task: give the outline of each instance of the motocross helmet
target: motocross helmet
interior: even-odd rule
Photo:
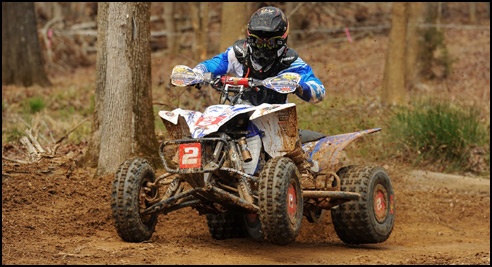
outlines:
[[[247,39],[250,49],[253,65],[257,70],[269,68],[282,53],[285,49],[289,30],[289,25],[286,15],[278,8],[269,6],[261,8],[254,13],[249,20],[247,32]]]

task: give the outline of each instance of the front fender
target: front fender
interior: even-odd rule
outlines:
[[[356,139],[365,135],[376,132],[381,130],[381,128],[375,128],[356,132],[326,137],[316,141],[304,144],[303,147],[307,160],[313,163],[312,171],[317,172],[325,171],[323,172],[331,171],[336,172],[340,167],[340,152],[350,143]]]
[[[259,108],[250,116],[250,119],[259,130],[263,132],[262,141],[265,151],[272,157],[283,156],[295,149],[297,140],[298,140],[299,136],[297,125],[297,113],[295,103],[290,104],[280,104],[276,105],[268,104],[263,104],[257,107]]]

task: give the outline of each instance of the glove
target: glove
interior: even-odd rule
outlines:
[[[200,64],[196,66],[191,70],[195,73],[196,76],[201,77],[203,79],[205,71],[204,68],[206,68],[202,65]],[[199,90],[200,90],[203,84],[202,83],[198,83],[193,86]]]
[[[192,69],[194,73],[199,74],[197,75],[201,75],[203,76],[206,71],[206,67],[204,65],[200,64],[199,64]]]

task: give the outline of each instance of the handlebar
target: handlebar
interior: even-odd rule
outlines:
[[[246,78],[223,75],[214,76],[212,73],[199,73],[188,67],[183,65],[178,65],[173,68],[171,79],[171,83],[174,85],[183,87],[193,85],[199,88],[204,84],[208,84],[216,90],[226,95],[229,93],[238,93],[238,97],[243,93],[254,91],[259,91],[259,88],[265,87],[278,93],[285,94],[292,93],[296,91],[299,85],[301,77],[298,73],[283,73],[276,76],[260,80],[252,78]]]
[[[221,86],[229,85],[229,90],[227,91],[234,92],[239,92],[239,86],[243,86],[242,90],[245,92],[249,91],[252,89],[256,91],[258,91],[258,87],[263,85],[263,81],[258,79],[237,77],[224,75],[220,75],[215,77],[215,79],[213,79],[212,83],[209,83],[213,88],[218,89],[217,86]]]

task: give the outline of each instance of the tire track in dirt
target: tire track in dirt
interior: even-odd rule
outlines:
[[[414,171],[402,171],[398,165],[387,168],[396,193],[395,227],[389,239],[381,244],[350,246],[340,242],[334,230],[329,211],[319,224],[310,224],[304,218],[301,231],[295,242],[286,246],[277,246],[264,241],[258,242],[248,239],[213,240],[208,232],[204,216],[199,216],[197,212],[188,208],[165,215],[160,215],[154,236],[146,243],[126,243],[119,238],[112,224],[110,205],[111,176],[92,178],[93,169],[76,169],[72,172],[67,171],[73,167],[70,161],[63,162],[47,160],[38,164],[22,165],[2,162],[2,264],[322,264],[490,264],[490,180],[444,175]]]

